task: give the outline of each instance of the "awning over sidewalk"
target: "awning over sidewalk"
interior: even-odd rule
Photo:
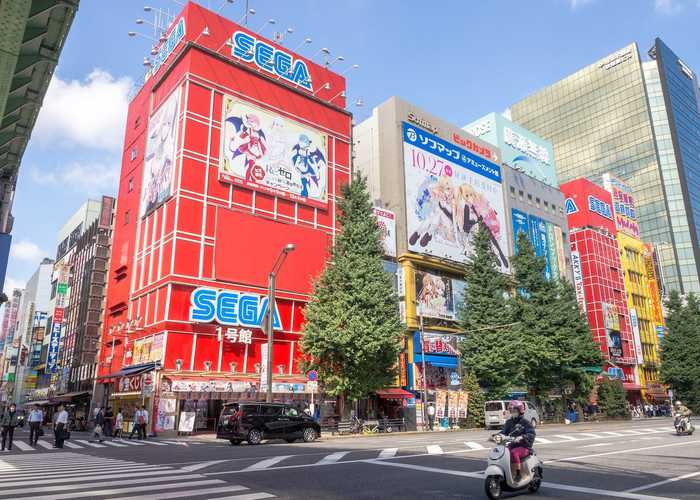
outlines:
[[[639,384],[629,383],[623,383],[623,386],[624,390],[631,391],[636,391],[641,390],[641,386]]]
[[[77,391],[79,392],[74,392],[63,394],[58,395],[50,401],[53,403],[62,402],[69,402],[74,399],[86,396],[90,396],[91,393],[88,391]]]
[[[105,376],[99,377],[100,379],[109,378],[117,378],[130,376],[135,375],[154,370],[157,366],[157,362],[149,362],[141,364],[124,367],[118,371]]]
[[[384,399],[410,399],[415,397],[412,393],[403,389],[399,388],[390,388],[386,389],[381,389],[376,391],[377,397]]]
[[[425,354],[425,362],[430,364],[435,367],[456,368],[458,367],[458,361],[456,356],[448,356]],[[417,353],[414,357],[414,363],[418,364],[422,363],[423,356]]]

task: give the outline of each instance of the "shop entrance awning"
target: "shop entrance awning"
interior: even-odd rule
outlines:
[[[135,375],[154,370],[157,366],[157,362],[150,362],[146,363],[124,367],[121,370],[99,378],[114,378],[125,377]]]
[[[410,399],[415,397],[412,393],[403,389],[399,388],[390,388],[386,389],[381,389],[376,391],[377,397],[384,399]]]
[[[624,390],[631,391],[636,391],[641,390],[641,386],[639,384],[629,383],[623,383],[623,386]]]
[[[425,354],[425,362],[430,364],[435,367],[456,368],[458,367],[458,361],[456,356],[448,356]],[[423,356],[419,354],[414,356],[414,362],[418,364],[422,363]]]
[[[91,394],[89,391],[78,391],[80,392],[75,392],[58,395],[52,399],[52,403],[55,402],[69,402],[76,398],[87,396]]]

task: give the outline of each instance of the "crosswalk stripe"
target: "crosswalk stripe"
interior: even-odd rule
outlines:
[[[118,447],[128,447],[127,445],[118,443],[114,441],[112,441],[106,440],[102,443],[109,446]]]
[[[119,442],[121,444],[132,446],[146,446],[141,442],[134,441],[132,440],[120,439]]]
[[[80,466],[76,466],[46,471],[46,467],[41,467],[34,470],[20,469],[16,473],[3,475],[0,479],[0,486],[4,483],[14,481],[28,477],[35,477],[40,474],[41,478],[58,477],[65,477],[70,474],[78,474],[82,477],[93,475],[99,475],[118,471],[124,469],[124,465],[101,465],[93,467]],[[163,470],[163,466],[153,465],[152,466],[145,465],[139,466],[139,470]],[[172,470],[170,468],[165,469]]]
[[[64,441],[64,446],[69,448],[76,449],[82,449],[83,447],[76,444],[70,441]]]
[[[100,482],[100,487],[109,487],[135,485],[146,483],[160,483],[172,481],[172,482],[187,481],[197,479],[204,477],[198,474],[189,474],[187,475],[181,475],[158,477],[152,477],[140,479],[126,479],[122,478],[115,481]],[[81,483],[83,484],[63,485],[57,485],[28,488],[23,488],[12,490],[0,490],[0,496],[5,495],[34,494],[39,493],[47,493],[58,490],[63,491],[80,489],[94,487],[91,483]],[[79,496],[84,496],[86,492],[81,492]],[[191,484],[190,481],[185,484]],[[54,498],[53,494],[50,498]]]
[[[607,431],[603,431],[602,434],[607,434],[605,435],[620,437],[624,436],[625,435],[617,432]]]
[[[151,494],[143,496],[119,497],[111,500],[162,500],[174,498],[178,498],[192,496],[197,496],[220,493],[227,492],[248,490],[249,488],[239,485],[225,485],[227,486],[204,489],[198,489],[185,491],[171,492],[159,494]]]
[[[145,444],[159,446],[167,446],[167,444],[151,440],[142,440],[138,442],[141,444]]]
[[[624,430],[620,431],[623,432],[634,435],[642,435],[646,433],[634,430]]]
[[[30,445],[21,441],[15,441],[14,440],[13,445],[23,451],[35,451],[35,449]]]
[[[37,441],[37,444],[42,447],[48,449],[53,449],[53,445],[50,443],[44,440],[41,440],[41,439]]]
[[[120,488],[84,491],[58,495],[54,494],[36,497],[32,497],[32,500],[60,500],[76,498],[80,498],[88,495],[91,497],[113,495],[127,493],[134,493],[158,490],[174,489],[184,487],[204,486],[224,483],[224,481],[215,479],[208,479],[199,481],[192,481],[185,483],[179,483],[139,486]],[[82,487],[88,487],[89,485],[83,484]],[[22,492],[22,490],[17,491]]]
[[[244,469],[245,470],[253,471],[258,470],[262,470],[270,467],[290,457],[291,456],[277,456],[257,462]]]
[[[378,457],[380,459],[385,459],[394,457],[397,453],[398,452],[398,448],[386,448],[388,449],[383,449],[380,453]]]
[[[556,435],[552,436],[555,437],[563,439],[570,441],[574,441],[578,440],[578,438],[568,435]]]
[[[105,448],[106,446],[102,444],[96,443],[91,442],[87,440],[74,440],[82,444],[90,447],[99,448]]]
[[[428,454],[443,454],[443,449],[438,445],[428,445],[426,447]]]
[[[598,434],[592,433],[579,433],[578,435],[583,437],[590,438],[594,438],[596,439],[605,437]]]
[[[257,500],[270,498],[274,498],[276,496],[271,494],[262,492],[260,493],[255,493],[222,497],[217,497],[216,500]]]
[[[111,479],[124,478],[126,474],[134,472],[132,471],[123,469],[115,473],[92,476],[90,479],[93,481],[105,479]],[[31,479],[27,480],[12,481],[3,484],[4,487],[25,486],[36,484],[37,478],[35,474]],[[156,471],[139,472],[139,477],[146,477],[172,474],[172,470],[154,470]],[[76,480],[73,478],[59,477],[51,480],[53,484],[69,484]]]
[[[536,443],[549,444],[553,443],[552,442],[551,440],[545,438],[541,438],[537,437],[535,440]]]
[[[317,465],[322,465],[336,463],[342,458],[350,452],[348,451],[339,452],[333,453],[324,457],[324,458],[317,462]]]
[[[203,469],[207,467],[228,461],[226,460],[214,460],[212,461],[208,461],[195,464],[183,467],[179,470],[190,472]]]
[[[464,442],[464,444],[468,447],[473,450],[481,450],[485,448],[484,446],[479,443],[475,442]]]

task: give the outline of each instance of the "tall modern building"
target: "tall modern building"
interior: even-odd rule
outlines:
[[[514,104],[510,109],[512,120],[553,143],[558,177],[561,183],[583,176],[600,183],[602,173],[609,172],[628,183],[635,197],[641,238],[654,244],[659,254],[663,277],[667,289],[677,289],[683,293],[700,291],[700,248],[698,244],[698,227],[700,212],[700,178],[696,177],[700,171],[700,94],[695,73],[658,38],[649,52],[649,60],[644,63],[635,42]]]

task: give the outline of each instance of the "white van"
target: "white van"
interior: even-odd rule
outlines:
[[[485,423],[486,429],[497,428],[501,428],[510,416],[508,408],[510,401],[508,400],[496,400],[494,401],[487,401],[485,404]],[[535,427],[539,424],[540,420],[539,414],[533,404],[528,401],[524,401],[525,407],[526,405],[525,418]]]

